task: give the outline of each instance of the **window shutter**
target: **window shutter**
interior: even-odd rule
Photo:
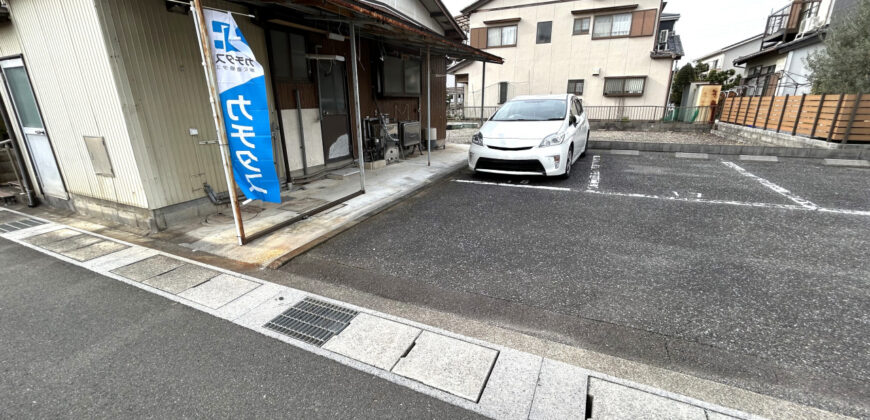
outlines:
[[[632,21],[630,33],[630,37],[635,37],[642,36],[643,30],[644,17],[645,15],[644,11],[636,11],[632,13]]]
[[[487,28],[483,27],[484,28],[472,28],[470,31],[471,38],[470,43],[471,47],[481,49],[487,48],[486,41]]]
[[[657,9],[651,9],[644,12],[645,13],[642,36],[651,36],[655,34],[657,13]]]
[[[644,10],[632,12],[632,22],[630,34],[631,37],[651,36],[655,35],[657,13],[657,9],[652,9],[648,10]]]

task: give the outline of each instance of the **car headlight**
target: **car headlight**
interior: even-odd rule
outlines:
[[[472,137],[472,143],[478,145],[483,146],[483,137],[481,133],[477,131]]]
[[[540,143],[539,147],[543,147],[559,145],[563,143],[565,138],[565,133],[554,133],[544,138],[542,142]]]

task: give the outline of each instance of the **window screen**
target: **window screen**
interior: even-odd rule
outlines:
[[[384,93],[387,95],[404,95],[404,68],[401,58],[386,56],[383,64],[384,72]]]
[[[419,94],[421,91],[421,63],[417,60],[404,60],[404,81],[405,83],[404,88],[406,94]]]
[[[308,61],[306,57],[306,48],[304,36],[300,35],[273,30],[270,33],[270,40],[272,52],[273,66],[272,70],[275,77],[280,80],[297,81],[309,81],[309,72]]]
[[[536,43],[538,44],[551,43],[552,21],[548,21],[546,22],[537,22],[537,34]]]
[[[593,37],[596,38],[628,36],[630,32],[632,17],[632,13],[623,13],[625,14],[620,14],[604,16],[596,16],[593,31]]]
[[[584,79],[573,79],[568,81],[567,93],[578,95],[582,95],[584,86]]]
[[[517,26],[504,26],[502,27],[493,27],[487,29],[487,47],[511,46],[516,45]]]
[[[644,89],[645,81],[645,77],[629,77],[627,78],[605,78],[604,96],[642,96]]]
[[[590,23],[590,19],[588,16],[583,18],[579,18],[574,20],[573,31],[573,35],[585,34],[589,34]]]
[[[421,91],[422,82],[421,69],[421,61],[417,59],[403,59],[399,57],[385,56],[383,64],[383,94],[386,96],[419,96]]]

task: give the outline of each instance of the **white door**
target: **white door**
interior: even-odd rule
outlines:
[[[26,145],[39,180],[40,185],[44,194],[64,199],[68,199],[65,187],[35,99],[28,75],[21,59],[17,58],[1,61],[0,66],[6,83],[6,87],[12,102],[18,122],[25,138]]]

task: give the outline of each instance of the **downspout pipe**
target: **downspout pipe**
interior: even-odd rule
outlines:
[[[28,207],[36,207],[38,204],[31,180],[24,162],[24,160],[17,143],[16,136],[11,124],[4,102],[0,98],[0,114],[2,114],[3,122],[6,127],[12,149],[15,156],[16,164],[18,166],[22,181],[21,181],[26,197]]]

